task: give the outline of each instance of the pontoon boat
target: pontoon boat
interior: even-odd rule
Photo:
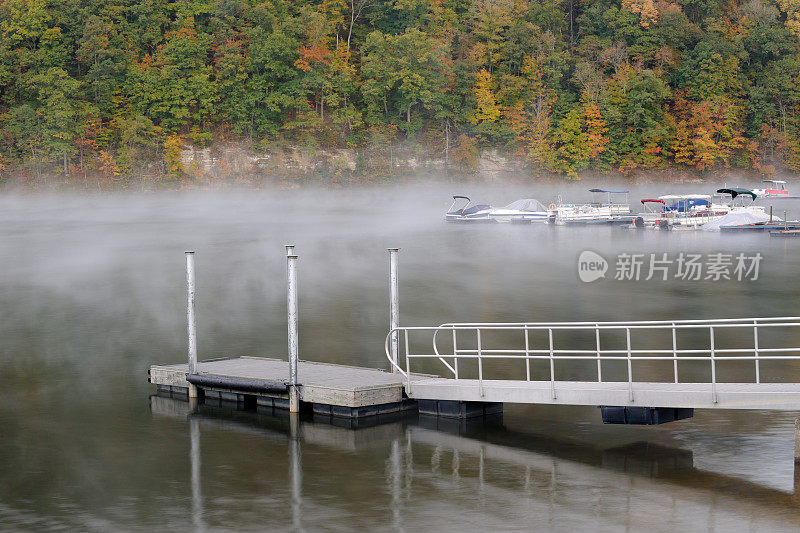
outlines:
[[[684,195],[666,195],[655,198],[648,198],[640,200],[645,210],[637,217],[636,226],[653,227],[659,229],[695,229],[728,213],[732,209],[728,205],[712,203],[712,196],[703,194],[688,194]]]
[[[789,197],[789,193],[786,187],[786,181],[778,180],[763,180],[763,183],[768,184],[764,186],[764,188],[754,189],[751,191],[760,198],[785,198]]]
[[[553,215],[552,220],[555,224],[562,225],[566,224],[619,223],[630,222],[632,218],[628,199],[629,191],[616,191],[593,188],[589,190],[593,196],[593,201],[588,204],[551,204],[549,207]],[[606,201],[597,201],[597,194],[606,194]],[[616,195],[624,195],[624,203],[617,201]]]

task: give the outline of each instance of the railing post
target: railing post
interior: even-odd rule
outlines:
[[[290,375],[289,378],[289,408],[290,412],[299,412],[298,375],[297,377],[298,357],[298,314],[297,291],[297,263],[298,257],[293,254],[294,246],[287,245],[287,317],[288,339],[288,351]]]
[[[187,306],[187,326],[188,348],[188,374],[194,374],[197,372],[197,349],[196,328],[195,305],[195,274],[194,251],[185,251],[186,265]],[[197,398],[197,387],[190,383],[188,386],[188,394],[190,398]]]
[[[754,320],[754,352],[755,372],[756,384],[760,383],[760,372],[759,349],[758,324],[757,320]]]
[[[596,340],[597,369],[598,382],[602,382],[601,359],[601,352],[600,337],[599,324],[595,324]]]
[[[675,323],[672,323],[672,341],[673,357],[674,379],[674,383],[678,383],[679,378],[678,377],[678,371],[677,350],[676,327]]]
[[[715,355],[715,341],[714,330],[713,326],[709,326],[710,336],[710,350],[712,390],[712,401],[715,405],[717,403],[716,380]]]
[[[453,326],[452,333],[454,360],[454,371],[455,379],[459,379],[458,370],[458,360],[457,339],[457,335],[455,326]]]
[[[410,359],[409,342],[408,333],[408,329],[403,329],[404,335],[405,354],[406,364],[406,372],[407,384],[406,391],[409,395],[411,392],[411,380]]]
[[[628,379],[629,397],[629,401],[632,402],[634,401],[634,397],[632,387],[632,370],[631,349],[631,345],[630,328],[626,328],[627,359]]]
[[[477,348],[478,370],[479,392],[481,397],[485,396],[484,395],[483,381],[482,362],[482,349],[481,332],[479,328],[476,328],[477,340]]]
[[[550,369],[551,385],[551,389],[552,399],[556,399],[556,395],[554,375],[554,353],[553,334],[552,329],[548,329],[549,343],[549,355]]]
[[[530,356],[529,349],[530,351],[529,334],[529,330],[527,324],[524,329],[525,339],[525,345],[526,367],[526,381],[530,381],[531,379]]]
[[[393,363],[391,371],[397,372],[396,366],[398,362],[399,347],[398,344],[398,332],[394,331],[399,325],[399,305],[398,260],[398,254],[399,248],[388,248],[390,262],[389,260],[390,300],[390,352]]]

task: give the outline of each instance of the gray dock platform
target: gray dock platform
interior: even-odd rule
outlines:
[[[298,366],[300,402],[313,405],[315,413],[346,417],[356,417],[416,408],[416,403],[404,397],[404,376],[376,369],[326,363],[299,361]],[[244,356],[236,358],[211,360],[197,363],[197,373],[201,375],[245,380],[279,382],[285,382],[289,375],[289,363],[285,360]],[[186,379],[188,370],[188,364],[154,365],[149,368],[150,381],[162,391],[185,394],[189,385]],[[288,395],[277,393],[244,393],[240,390],[210,387],[202,389],[205,397],[216,397],[233,401],[256,401],[258,405],[288,407]],[[412,380],[431,377],[423,375],[414,375]]]

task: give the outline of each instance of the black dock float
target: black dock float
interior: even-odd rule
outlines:
[[[603,423],[610,424],[651,425],[656,425],[684,419],[692,418],[694,413],[694,408],[639,407],[637,406],[600,406]]]

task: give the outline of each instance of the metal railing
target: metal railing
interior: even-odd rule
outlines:
[[[763,347],[759,342],[759,329],[792,328],[800,327],[800,317],[772,317],[764,318],[612,322],[470,323],[450,323],[429,327],[398,327],[390,330],[385,341],[386,354],[393,368],[406,378],[408,391],[413,387],[411,361],[415,359],[439,360],[455,380],[463,379],[459,372],[459,360],[475,360],[477,364],[477,383],[482,397],[484,392],[484,361],[501,359],[525,362],[525,381],[546,381],[533,379],[531,361],[549,361],[549,378],[553,399],[556,399],[555,377],[556,361],[596,361],[596,382],[603,382],[602,363],[606,361],[625,361],[629,396],[633,402],[633,363],[641,361],[673,361],[673,383],[679,383],[678,362],[699,361],[710,364],[710,385],[713,403],[717,403],[717,364],[722,361],[752,361],[754,366],[754,383],[761,383],[761,362],[773,360],[800,360],[800,347]],[[671,345],[663,348],[639,348],[631,343],[631,331],[671,331]],[[594,349],[575,349],[556,347],[553,333],[564,332],[594,332]],[[522,332],[521,347],[514,349],[492,347],[485,342],[486,333],[497,332]],[[733,348],[722,348],[717,341],[716,332],[743,331],[752,341],[752,346]],[[432,332],[432,353],[413,353],[410,348],[409,332]],[[689,331],[700,332],[707,330],[707,345],[700,347],[678,348],[678,332]],[[601,333],[607,331],[624,332],[624,348],[604,348],[601,344]],[[405,358],[405,367],[392,360],[390,346],[391,338],[401,338],[405,349],[399,351]],[[440,351],[439,333],[445,333],[452,338],[452,352]],[[547,332],[547,341],[540,348],[533,344],[531,337],[534,332]],[[467,348],[458,335],[465,331],[475,335]]]

